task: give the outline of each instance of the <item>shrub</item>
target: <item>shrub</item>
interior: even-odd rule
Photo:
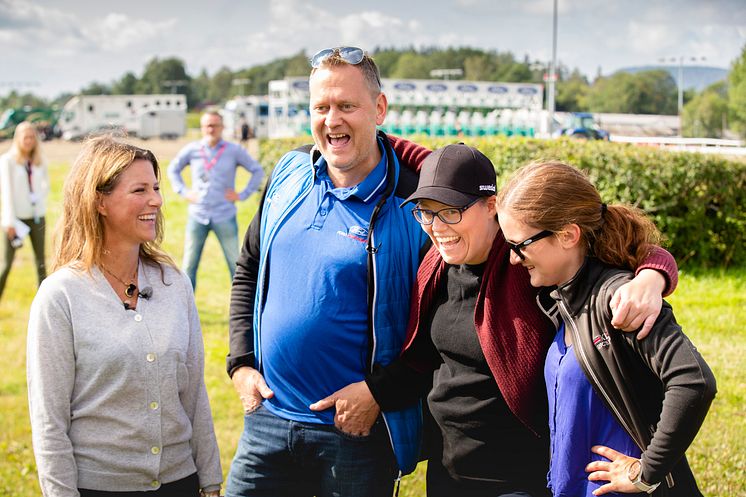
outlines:
[[[554,140],[496,137],[466,138],[462,141],[479,149],[493,161],[498,175],[498,187],[502,185],[511,172],[532,160],[557,159],[570,163],[587,172],[607,203],[623,202],[637,206],[650,215],[669,241],[667,246],[681,266],[722,267],[746,264],[746,246],[743,241],[746,230],[746,164],[719,156],[669,151],[626,144],[565,139]],[[307,136],[298,138],[262,141],[260,145],[260,160],[266,166],[275,164],[284,153],[312,140]],[[454,141],[447,138],[418,137],[414,140],[429,148],[438,148]]]

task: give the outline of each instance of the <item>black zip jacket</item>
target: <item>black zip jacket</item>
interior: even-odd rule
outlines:
[[[695,347],[683,333],[673,314],[671,306],[666,301],[649,337],[637,341],[635,333],[621,333],[612,327],[609,303],[614,291],[634,276],[632,272],[608,266],[593,258],[587,258],[583,266],[570,281],[556,288],[545,288],[539,295],[540,306],[558,327],[561,320],[572,334],[576,357],[593,388],[642,451],[643,481],[650,484],[662,482],[653,496],[701,496],[685,456],[685,452],[701,427],[716,392],[716,382],[712,372]]]

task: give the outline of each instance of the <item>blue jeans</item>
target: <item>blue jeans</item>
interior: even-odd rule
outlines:
[[[385,424],[380,417],[368,436],[354,436],[343,433],[333,426],[290,421],[277,417],[261,405],[257,410],[245,415],[245,425],[226,483],[226,497],[390,497],[398,471]]]
[[[238,248],[238,228],[235,216],[225,221],[217,222],[212,221],[206,225],[199,223],[189,215],[187,222],[183,262],[183,269],[191,280],[193,288],[196,288],[197,270],[207,236],[211,230],[215,233],[221,246],[226,261],[230,272],[231,279],[233,278],[239,253]]]

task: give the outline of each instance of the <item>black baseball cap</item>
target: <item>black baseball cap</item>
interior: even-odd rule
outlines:
[[[460,143],[445,146],[431,153],[423,162],[421,167],[417,190],[405,200],[404,204],[414,201],[428,199],[437,201],[450,206],[459,207],[465,206],[481,197],[488,197],[496,194],[496,174],[492,162],[483,154],[475,148]]]

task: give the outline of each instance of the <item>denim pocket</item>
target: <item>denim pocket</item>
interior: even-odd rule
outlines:
[[[356,435],[345,432],[340,429],[336,426],[333,426],[333,429],[336,434],[346,440],[361,442],[368,441],[373,437],[375,424],[367,435]]]
[[[252,415],[256,413],[263,407],[263,403],[259,402],[257,406],[252,409],[247,411],[245,409],[244,413],[244,417],[247,417]]]

